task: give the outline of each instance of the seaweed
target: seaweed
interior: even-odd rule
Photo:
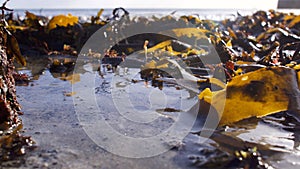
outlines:
[[[6,28],[6,22],[3,18],[5,9],[11,11],[5,7],[8,0],[3,3],[1,8],[2,12],[2,16],[0,28],[0,160],[8,160],[16,158],[17,156],[24,155],[26,151],[26,149],[33,146],[34,142],[30,137],[26,137],[21,135],[23,124],[22,126],[22,121],[18,116],[22,114],[21,107],[17,100],[15,84],[15,80],[13,76],[14,72],[14,66],[13,64],[14,58],[17,58],[24,66],[26,63],[23,57],[20,53],[16,40],[14,38]]]
[[[142,34],[124,39],[108,39],[113,44],[117,44],[110,49],[117,55],[123,54],[128,55],[135,53],[141,58],[147,57],[147,63],[142,65],[140,71],[141,78],[147,82],[152,80],[152,85],[162,90],[164,77],[175,78],[180,86],[184,80],[189,80],[195,83],[200,88],[188,89],[199,94],[198,97],[202,104],[214,107],[220,120],[220,127],[233,124],[245,119],[258,118],[281,112],[292,113],[297,120],[300,104],[299,98],[300,70],[299,62],[300,16],[273,11],[258,11],[252,15],[246,16],[239,15],[233,20],[226,19],[220,22],[206,20],[202,20],[195,16],[184,16],[180,18],[182,22],[170,15],[159,18],[155,17],[149,18],[140,17],[128,18],[129,13],[124,8],[118,8],[113,11],[113,17],[104,19],[102,15],[102,9],[86,23],[81,23],[76,16],[64,15],[56,16],[48,20],[27,11],[25,20],[8,20],[9,25],[2,28],[2,32],[6,37],[3,41],[1,55],[4,65],[8,69],[1,69],[2,75],[13,72],[12,58],[18,59],[21,64],[25,65],[26,63],[20,54],[36,50],[39,54],[58,55],[73,55],[72,59],[52,59],[49,69],[53,76],[74,83],[81,79],[78,74],[70,75],[74,68],[74,61],[85,41],[97,30],[110,22],[106,28],[107,38],[112,34],[122,34],[113,29],[116,23],[123,29],[129,29],[133,27],[148,30],[154,29],[165,35]],[[217,156],[213,153],[209,154],[211,158],[205,162],[192,158],[193,161],[202,167],[251,168],[268,168],[260,153],[266,147],[260,147],[253,143],[250,147],[244,146],[235,148],[233,152],[221,153]],[[12,87],[11,92],[2,96],[9,98],[10,108],[3,106],[3,114],[1,109],[1,118],[7,131],[13,126],[17,129],[21,128],[17,114],[8,115],[7,111],[12,109],[14,113],[19,112],[19,106],[14,95],[15,88]],[[217,54],[220,56],[220,63],[211,63],[205,64],[200,60]],[[14,85],[13,78],[4,75],[0,84],[5,92],[5,84]],[[96,56],[102,59],[101,51],[91,49],[86,56]],[[124,60],[119,59],[104,59],[103,63],[108,64],[116,61],[115,67]],[[192,71],[182,71],[178,60],[183,61]],[[231,147],[223,141],[217,140],[219,147]],[[21,145],[4,147],[5,153]],[[20,51],[15,40],[9,33],[8,29],[20,42]],[[166,28],[163,23],[174,23],[179,22]],[[212,90],[207,84],[214,85],[219,88]],[[16,130],[11,128],[11,136],[15,136]],[[66,92],[64,96],[71,96],[76,93]],[[10,154],[17,154],[22,149],[17,149]],[[14,145],[7,142],[3,141],[1,145]],[[98,94],[102,90],[101,86],[95,90]],[[219,74],[225,74],[226,79],[220,78]],[[216,52],[211,52],[210,46],[213,46]],[[27,138],[26,145],[33,143]],[[22,80],[26,80],[25,76],[18,76]],[[175,111],[167,107],[164,111]],[[200,107],[202,112],[208,107]],[[3,105],[8,105],[8,102],[2,101]],[[60,19],[65,20],[61,23],[57,23]],[[226,104],[223,112],[222,103]],[[1,137],[9,140],[12,137]],[[187,38],[190,44],[184,42]],[[117,19],[121,22],[112,22]],[[207,75],[214,75],[208,78]],[[216,155],[221,151],[217,150]],[[167,70],[172,68],[172,72]],[[187,28],[189,24],[193,25]]]

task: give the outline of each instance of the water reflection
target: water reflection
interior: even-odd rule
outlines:
[[[21,67],[20,65],[16,65],[16,69],[18,73],[25,74],[27,74],[30,78],[28,79],[37,81],[45,72],[46,71],[50,72],[53,78],[59,79],[63,81],[68,81],[72,84],[73,84],[80,81],[80,74],[83,74],[87,71],[82,67],[81,67],[74,72],[75,63],[77,63],[81,65],[84,65],[85,61],[83,60],[76,60],[76,58],[71,56],[30,56],[28,57],[27,58],[27,66],[25,67]],[[99,65],[96,64],[100,62],[96,60],[95,59],[94,71],[96,71],[99,66]]]
[[[186,146],[186,149],[180,150],[187,157],[192,154],[203,158],[206,156],[205,151],[199,151],[200,148],[204,150],[206,145],[209,149],[219,149],[225,152],[232,153],[236,150],[239,150],[248,147],[258,147],[259,152],[265,157],[268,156],[268,161],[275,166],[289,166],[299,158],[300,152],[300,140],[299,125],[297,121],[284,113],[279,113],[274,115],[265,117],[261,119],[254,118],[239,122],[215,132],[209,143],[204,146],[197,143],[197,135],[192,134],[185,139],[186,144],[192,141],[191,145],[195,145],[194,147]],[[92,69],[88,71],[85,67],[86,63],[84,59],[76,61],[82,66],[74,72],[74,68],[76,59],[72,57],[41,56],[39,57],[28,57],[27,60],[28,65],[25,67],[17,67],[19,72],[27,73],[32,79],[37,81],[43,76],[45,71],[49,71],[53,78],[59,79],[63,81],[68,81],[72,84],[79,82],[81,80],[80,76],[89,71],[96,72],[99,68],[99,60],[96,59],[92,62],[88,61]],[[139,69],[134,70],[137,72],[127,72],[127,73],[137,74],[133,79],[137,80],[133,83],[131,78],[126,78],[128,74],[121,73],[125,68],[120,67],[119,70],[114,72],[106,69],[102,71],[102,75],[95,88],[95,93],[100,96],[109,95],[111,94],[111,78],[116,78],[122,81],[115,83],[116,87],[120,90],[129,86],[131,90],[151,90],[155,88],[173,93],[174,97],[179,97],[175,94],[176,86],[153,79],[148,79],[151,84],[150,88],[144,88],[144,80],[138,73]],[[177,116],[173,113],[184,113],[180,107],[170,106],[165,107],[154,107],[153,111],[167,116],[172,118]],[[144,109],[148,104],[141,99],[144,95],[132,96],[136,103],[137,109],[142,109],[140,105],[147,105],[143,107]],[[187,101],[190,96],[186,90],[185,93],[185,97]],[[218,156],[218,153],[212,153],[212,155]],[[156,123],[163,123],[163,120],[162,120]],[[285,158],[289,158],[290,160],[286,161]],[[119,125],[116,121],[114,125]],[[176,101],[171,104],[176,104]],[[167,110],[173,110],[170,112]]]

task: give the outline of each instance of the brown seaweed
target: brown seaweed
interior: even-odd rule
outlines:
[[[5,1],[1,8],[2,10],[2,18],[0,28],[0,160],[9,160],[21,155],[24,155],[27,147],[31,147],[34,143],[30,137],[25,137],[21,135],[22,127],[22,122],[18,115],[22,115],[21,107],[17,100],[15,82],[14,75],[14,68],[13,61],[16,57],[21,63],[25,65],[25,61],[21,55],[16,41],[10,33],[6,29],[6,22],[3,18],[3,14],[6,9],[5,4],[9,1]]]

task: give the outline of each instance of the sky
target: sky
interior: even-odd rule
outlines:
[[[10,0],[6,6],[14,9],[27,9],[64,8],[114,8],[118,7],[131,8],[173,8],[177,9],[186,8],[196,9],[200,8],[229,9],[264,9],[276,9],[278,0]],[[1,1],[4,2],[4,0]]]

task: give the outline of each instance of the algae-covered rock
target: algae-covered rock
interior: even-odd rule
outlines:
[[[21,131],[23,126],[21,119],[17,116],[23,113],[20,113],[21,107],[17,100],[14,73],[15,66],[13,65],[15,57],[21,64],[25,65],[26,64],[25,60],[20,53],[18,45],[16,39],[6,29],[6,23],[3,19],[0,24],[0,160],[8,160],[13,158],[17,156],[25,154],[25,146],[32,146],[33,142],[30,137],[25,137],[21,135]]]

